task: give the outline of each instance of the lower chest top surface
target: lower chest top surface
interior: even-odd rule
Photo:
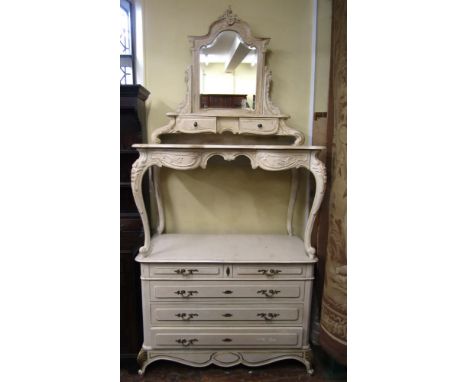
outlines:
[[[151,240],[151,249],[148,256],[137,256],[136,260],[142,263],[245,263],[307,263],[312,262],[305,252],[303,241],[297,237],[284,235],[264,235],[230,234],[164,234],[153,236]]]

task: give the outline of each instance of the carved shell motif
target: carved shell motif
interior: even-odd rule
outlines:
[[[198,167],[200,160],[200,155],[194,152],[167,152],[162,151],[158,152],[153,152],[151,155],[151,161],[158,166],[161,167],[163,166],[175,169],[190,169]]]

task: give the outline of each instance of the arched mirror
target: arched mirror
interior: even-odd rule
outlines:
[[[210,25],[208,34],[201,36],[188,36],[192,46],[192,66],[186,77],[188,91],[191,96],[180,106],[179,111],[197,113],[201,112],[218,111],[226,109],[225,113],[248,114],[259,114],[263,113],[264,79],[265,72],[264,57],[269,38],[257,38],[252,35],[249,25],[236,16],[229,7],[223,15]]]

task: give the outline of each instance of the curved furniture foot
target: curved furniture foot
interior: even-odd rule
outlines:
[[[306,370],[309,375],[313,375],[314,371],[314,370],[312,367],[313,355],[311,350],[308,350],[304,352],[304,358],[303,362],[306,368]]]
[[[137,362],[139,366],[138,374],[141,375],[143,375],[145,371],[147,365],[148,355],[147,351],[141,349],[138,354],[137,358]]]
[[[197,350],[191,350],[187,351],[181,350],[148,350],[150,351],[141,350],[137,358],[140,368],[138,374],[143,375],[148,365],[159,360],[164,360],[176,362],[190,366],[197,367],[204,367],[213,364],[222,367],[231,367],[241,364],[251,367],[256,367],[287,359],[294,359],[302,363],[306,368],[307,374],[312,375],[314,370],[311,366],[312,362],[312,354],[311,350],[282,350],[278,349],[264,350],[240,350],[220,349],[215,351]]]

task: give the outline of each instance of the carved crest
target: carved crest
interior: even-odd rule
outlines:
[[[218,20],[220,20],[224,19],[226,23],[230,26],[234,24],[235,23],[240,21],[240,18],[235,14],[233,14],[232,10],[230,5],[229,5],[227,10],[219,17],[218,16]]]

